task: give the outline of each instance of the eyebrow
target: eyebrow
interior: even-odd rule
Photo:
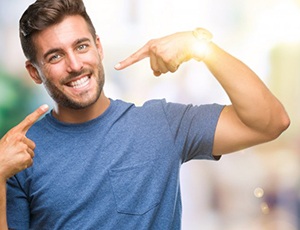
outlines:
[[[48,56],[54,53],[60,52],[62,49],[56,48],[52,49],[51,49],[46,52],[43,56],[43,59],[46,60]]]
[[[63,50],[60,48],[55,48],[48,50],[43,56],[44,61],[46,59],[47,59],[48,56],[54,53],[60,52]],[[73,46],[75,46],[82,43],[86,42],[90,42],[90,39],[88,38],[79,38],[81,39],[77,39],[73,44]]]

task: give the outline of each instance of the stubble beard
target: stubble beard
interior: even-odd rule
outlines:
[[[49,94],[52,99],[60,106],[71,109],[78,110],[84,109],[94,104],[99,98],[102,92],[105,80],[105,76],[103,68],[104,67],[100,64],[99,64],[97,76],[95,75],[93,71],[85,69],[80,72],[76,73],[72,73],[68,78],[69,79],[73,77],[79,76],[83,73],[89,72],[93,74],[92,75],[96,76],[95,78],[97,83],[96,85],[97,85],[96,91],[92,98],[91,98],[87,101],[77,101],[70,97],[65,94],[55,86],[52,82],[47,79],[44,83],[45,87]],[[79,95],[83,98],[85,93],[84,91],[83,95]]]

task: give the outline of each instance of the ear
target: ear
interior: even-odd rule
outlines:
[[[98,52],[102,60],[103,60],[104,57],[102,45],[100,39],[98,35],[96,35],[96,46],[98,50]]]
[[[42,84],[42,80],[39,75],[37,68],[29,61],[27,60],[25,64],[27,70],[29,74],[36,84]]]

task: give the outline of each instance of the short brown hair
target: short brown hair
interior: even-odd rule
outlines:
[[[56,24],[61,22],[66,16],[75,15],[79,15],[83,17],[87,23],[90,31],[93,37],[96,38],[96,32],[92,22],[89,16],[86,11],[86,9],[82,0],[38,0],[29,6],[22,16],[19,22],[19,34],[23,51],[26,58],[32,62],[36,62],[36,51],[35,46],[33,42],[33,36],[39,32],[42,31],[48,27]]]

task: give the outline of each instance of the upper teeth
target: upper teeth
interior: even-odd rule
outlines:
[[[75,81],[72,81],[70,84],[70,86],[74,87],[72,88],[77,88],[82,87],[88,84],[89,77],[87,76],[85,77],[84,77]]]

